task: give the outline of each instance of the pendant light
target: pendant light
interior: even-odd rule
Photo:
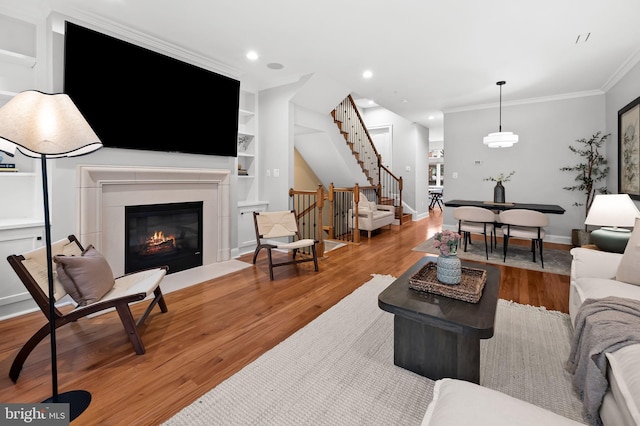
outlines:
[[[500,115],[499,120],[499,132],[489,133],[489,135],[483,138],[483,143],[489,147],[492,148],[510,147],[517,143],[519,139],[518,135],[514,134],[511,132],[502,132],[501,123],[501,108],[502,90],[502,86],[507,83],[504,81],[499,81],[496,83],[500,88],[500,104],[499,111]]]

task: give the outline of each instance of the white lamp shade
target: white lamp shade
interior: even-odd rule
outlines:
[[[595,226],[624,227],[633,227],[635,224],[635,218],[640,216],[640,212],[628,194],[600,194],[595,196],[593,203],[585,220],[585,224]]]
[[[101,142],[67,94],[47,94],[36,91],[26,91],[17,95],[0,109],[0,150],[12,154],[10,145],[14,144],[20,152],[29,157],[39,157],[43,154],[50,158],[77,156],[89,153],[103,147]]]
[[[510,147],[514,144],[518,142],[519,136],[510,132],[494,132],[496,133],[491,133],[483,138],[483,143],[489,147],[492,148]]]

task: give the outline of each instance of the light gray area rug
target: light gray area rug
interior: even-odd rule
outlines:
[[[390,276],[374,275],[372,279],[306,326],[171,418],[166,425],[395,425],[420,425],[428,404],[432,398],[433,381],[393,365],[393,315],[377,308],[378,295],[395,279]],[[569,315],[499,300],[495,336],[491,339],[481,341],[481,384],[531,402],[581,422],[581,403],[572,392],[569,377],[562,367],[569,353],[570,326]]]
[[[492,253],[489,248],[489,260],[486,259],[484,241],[473,240],[473,244],[468,244],[466,253],[462,247],[458,252],[458,257],[461,259],[496,264],[501,264],[526,269],[555,273],[565,275],[570,275],[570,270],[572,257],[569,251],[553,249],[543,249],[544,263],[544,268],[542,268],[538,254],[536,252],[536,264],[532,260],[532,255],[530,249],[530,244],[525,246],[510,244],[508,248],[508,253],[505,263],[503,259],[503,247],[500,243],[496,249],[495,246]],[[411,250],[434,254],[438,255],[438,251],[433,245],[433,239],[430,238]]]

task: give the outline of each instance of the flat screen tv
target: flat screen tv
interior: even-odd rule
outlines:
[[[237,137],[240,82],[236,80],[66,21],[65,31],[64,80],[64,92],[70,96],[106,147],[172,152],[179,152],[223,156],[237,156]]]

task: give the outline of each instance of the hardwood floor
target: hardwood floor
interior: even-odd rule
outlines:
[[[442,214],[437,208],[429,219],[383,230],[369,240],[365,237],[360,245],[349,245],[333,251],[320,260],[320,272],[314,272],[312,263],[276,268],[274,281],[269,281],[266,254],[261,254],[257,265],[226,276],[164,295],[170,312],[163,314],[155,309],[144,327],[142,336],[147,352],[139,356],[134,352],[115,312],[65,326],[57,331],[59,392],[82,389],[92,393],[92,405],[72,424],[77,425],[155,425],[164,421],[302,327],[371,278],[371,274],[400,275],[425,254],[410,250],[441,228]],[[16,385],[8,377],[9,368],[17,351],[31,334],[45,322],[44,316],[38,312],[0,322],[0,402],[39,402],[51,395],[51,379],[48,340],[43,341],[28,358]],[[501,273],[500,297],[521,303],[545,306],[549,309],[568,312],[569,276],[518,269],[499,265]],[[136,306],[133,315],[139,315],[144,307]],[[240,259],[251,263],[251,255],[245,255]]]

